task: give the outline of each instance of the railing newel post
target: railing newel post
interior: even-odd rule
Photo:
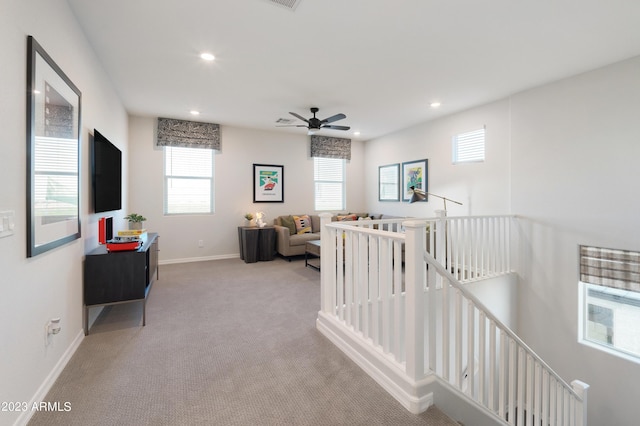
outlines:
[[[332,291],[335,293],[334,285],[335,279],[333,280],[329,271],[335,271],[335,256],[331,256],[336,250],[335,238],[331,238],[331,233],[327,226],[331,221],[331,213],[320,213],[321,227],[321,252],[320,263],[321,285],[321,310],[326,313],[335,313],[335,307],[331,306],[333,297],[331,297]]]
[[[426,221],[411,220],[402,223],[405,228],[405,295],[406,305],[405,324],[406,372],[411,380],[421,380],[425,374],[424,362],[425,358],[424,291],[423,285],[426,269],[423,255],[424,251],[426,235]]]
[[[576,411],[575,416],[576,420],[575,424],[578,426],[587,426],[587,400],[589,385],[583,382],[578,380],[571,381],[571,385],[574,391],[581,399],[581,401],[576,401]]]

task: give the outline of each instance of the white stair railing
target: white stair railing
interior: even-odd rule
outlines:
[[[462,282],[510,273],[510,217],[487,217],[447,218],[442,215],[435,219],[402,221],[369,221],[346,223],[331,223],[328,216],[323,217],[321,255],[322,288],[321,313],[349,331],[361,347],[364,341],[372,352],[382,355],[389,364],[402,371],[410,382],[419,382],[430,374],[435,374],[506,424],[515,425],[531,425],[535,424],[586,426],[586,394],[588,385],[575,380],[571,386],[564,381],[514,333],[488,310],[477,298],[466,290]]]

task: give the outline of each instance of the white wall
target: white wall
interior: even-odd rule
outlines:
[[[369,183],[367,187],[367,203],[369,210],[382,212],[400,216],[435,217],[435,211],[443,209],[443,200],[430,196],[427,203],[387,202],[379,202],[377,185],[378,167],[382,165],[428,159],[428,191],[463,203],[462,207],[449,201],[447,208],[449,216],[496,214],[504,214],[509,212],[509,102],[504,100],[435,121],[419,125],[366,143],[365,156],[365,174]],[[486,162],[452,165],[452,154],[451,139],[456,134],[480,128],[486,124]]]
[[[222,149],[215,157],[215,213],[211,215],[163,216],[163,151],[155,146],[156,118],[131,116],[129,123],[129,132],[131,160],[130,167],[130,210],[144,215],[148,220],[145,224],[147,230],[160,233],[160,262],[208,259],[239,256],[237,227],[244,224],[244,213],[263,211],[269,224],[277,216],[287,214],[314,214],[313,160],[309,155],[309,138],[306,133],[296,134],[255,130],[221,126]],[[284,203],[253,203],[253,163],[284,165]],[[352,159],[347,162],[347,211],[363,211],[366,203],[362,186],[364,146],[362,142],[352,140]],[[204,247],[198,248],[198,240],[203,240]],[[127,226],[124,222],[115,225]]]
[[[519,330],[524,339],[567,379],[577,378],[590,384],[589,405],[589,423],[599,425],[609,424],[628,425],[637,423],[637,401],[640,397],[640,364],[630,362],[577,343],[578,323],[578,245],[583,244],[624,249],[640,250],[640,198],[638,115],[640,108],[640,57],[517,95],[512,98],[512,212],[528,218],[523,227],[524,250],[519,309]]]
[[[429,191],[465,202],[463,207],[449,205],[449,215],[513,213],[519,216],[521,251],[518,255],[520,278],[517,308],[517,333],[566,380],[580,379],[591,385],[589,397],[589,424],[633,425],[637,423],[636,403],[640,396],[640,364],[624,360],[578,343],[578,244],[640,250],[640,197],[638,114],[640,107],[640,57],[608,67],[514,95],[509,98],[405,130],[367,143],[365,152],[367,176],[377,176],[378,165],[424,158],[429,158]],[[472,129],[484,123],[487,129],[487,158],[484,163],[452,166],[450,137],[455,133]],[[433,210],[441,207],[437,200],[430,200],[427,207],[397,203],[378,203],[377,184],[372,182],[367,189],[368,206],[389,206],[388,210],[401,215],[430,216]]]
[[[54,377],[57,367],[82,339],[82,261],[84,253],[96,245],[95,217],[89,213],[90,180],[88,162],[88,131],[96,127],[111,137],[124,151],[126,161],[127,119],[125,111],[65,1],[61,0],[2,0],[0,7],[0,126],[2,133],[0,164],[0,210],[15,210],[15,235],[0,239],[0,345],[0,401],[27,401],[44,397],[41,393]],[[30,259],[26,259],[26,79],[27,35],[33,36],[82,92],[81,201],[82,239],[73,242]],[[61,317],[62,332],[45,340],[44,325],[53,317]],[[0,412],[0,424],[13,424],[20,413]]]

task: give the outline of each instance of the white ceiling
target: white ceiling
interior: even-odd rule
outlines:
[[[292,118],[289,110],[310,118],[309,107],[320,107],[319,119],[343,112],[348,118],[332,124],[351,126],[352,132],[323,131],[323,134],[367,140],[441,116],[482,104],[526,89],[589,70],[640,54],[640,0],[301,0],[294,12],[269,0],[68,0],[130,114],[213,122],[226,125],[307,133],[305,128],[275,128],[277,118]],[[204,63],[198,55],[207,50],[216,56],[214,63]],[[443,103],[439,110],[430,109],[429,104],[436,100]],[[203,113],[196,118],[188,112],[194,108]],[[362,132],[360,137],[353,136],[353,129]]]

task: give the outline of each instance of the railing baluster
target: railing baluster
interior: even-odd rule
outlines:
[[[394,241],[393,246],[394,289],[394,294],[395,302],[394,306],[396,322],[394,331],[395,339],[395,351],[399,362],[403,362],[405,360],[404,341],[404,330],[405,326],[404,322],[405,310],[405,300],[403,295],[404,293],[402,288],[403,284],[402,273],[402,245],[400,241]]]
[[[360,233],[358,236],[358,280],[353,287],[354,323],[354,327],[358,332],[362,333],[363,329],[362,318],[362,312],[366,306],[366,298],[362,296],[367,294],[362,291],[364,287],[369,281],[369,235]]]
[[[496,236],[496,219],[492,217],[491,222],[491,238],[490,242],[491,246],[491,253],[494,253],[491,257],[491,270],[488,274],[492,275],[496,274],[498,266],[496,260],[497,256],[495,255],[498,250],[498,240]]]
[[[501,375],[496,376],[496,365],[498,361],[496,357],[496,327],[494,321],[490,319],[489,324],[489,369],[488,374],[489,378],[488,381],[487,401],[488,407],[491,411],[496,412],[495,395],[496,389],[495,384],[497,379],[499,384],[502,379]]]
[[[371,301],[371,333],[373,340],[374,346],[380,346],[382,338],[380,328],[380,306],[381,300],[380,295],[379,272],[379,250],[378,246],[379,238],[370,235],[368,246],[369,252],[368,261],[369,290],[370,294],[369,298]]]
[[[472,301],[468,300],[467,303],[467,370],[467,392],[474,400],[474,386],[475,382],[474,378],[475,372],[475,330],[475,308]]]
[[[382,342],[383,352],[388,354],[391,350],[391,326],[392,320],[391,311],[392,289],[392,277],[391,260],[389,243],[389,239],[381,237],[379,247],[379,261],[380,265],[379,270],[380,277],[379,279],[382,304],[382,322],[381,326]]]
[[[442,357],[443,370],[442,374],[445,381],[450,381],[450,340],[450,319],[449,315],[450,307],[450,285],[448,280],[444,280],[442,290]]]
[[[486,314],[482,311],[478,310],[479,314],[478,328],[479,332],[478,343],[478,363],[479,367],[478,374],[478,391],[477,400],[483,405],[485,405],[485,397],[486,353],[486,335],[487,329]],[[491,411],[493,411],[493,407],[489,407]],[[494,379],[490,379],[491,383]]]
[[[340,229],[336,236],[336,249],[338,260],[337,259],[338,277],[338,287],[337,291],[338,305],[338,311],[340,321],[345,321],[345,301],[346,285],[345,281],[346,275],[346,260],[344,254],[346,243],[346,234]]]
[[[352,307],[351,303],[352,299],[353,265],[353,253],[351,241],[352,237],[351,232],[345,232],[345,239],[344,243],[345,247],[345,297],[345,322],[348,326],[352,326]]]
[[[549,392],[550,388],[549,379],[549,375],[546,369],[542,369],[541,398],[541,421],[543,425],[549,425],[549,402],[550,394]]]
[[[429,355],[429,369],[437,373],[442,377],[442,372],[437,370],[437,348],[439,347],[439,343],[437,339],[436,323],[437,319],[437,308],[436,299],[439,293],[437,286],[436,272],[434,267],[432,267],[427,270],[428,274],[428,282],[429,286],[428,291],[429,298],[428,299],[428,309],[428,337],[429,335],[427,352]]]
[[[524,406],[526,423],[525,424],[529,425],[533,425],[534,405],[533,407],[534,395],[534,368],[531,356],[527,355],[526,360],[526,384],[525,401]]]
[[[402,243],[399,241],[394,241],[393,244],[394,268],[394,279],[395,293],[397,297],[396,305],[395,306],[397,310],[396,315],[396,351],[398,359],[403,363],[406,359],[406,354],[404,341],[405,335],[405,321],[404,321],[406,313],[405,308],[406,304],[405,293],[402,287]]]
[[[371,288],[371,333],[373,338],[373,342],[376,346],[380,344],[380,306],[378,301],[380,300],[380,287],[382,287],[391,280],[391,241],[387,238],[380,239],[380,282],[375,287]]]
[[[455,347],[455,357],[454,376],[455,384],[460,390],[462,387],[462,330],[463,326],[462,315],[462,296],[459,289],[455,289],[454,292],[455,301],[454,305]]]
[[[549,426],[557,426],[557,383],[556,378],[550,377],[549,382],[549,402],[550,400],[549,407]]]
[[[542,418],[541,413],[542,413],[541,394],[541,367],[537,360],[534,364],[534,409],[533,418],[538,422],[540,422]]]
[[[507,406],[509,424],[515,425],[517,413],[516,396],[517,398],[516,380],[517,376],[516,343],[513,339],[509,338],[509,373],[508,378],[509,382],[508,399],[508,408]]]
[[[378,245],[379,237],[372,236],[369,240],[369,279],[367,282],[363,282],[362,289],[360,293],[360,297],[362,300],[362,333],[365,338],[371,338],[371,304],[374,302],[371,296],[373,287],[378,287],[380,276],[378,265],[380,254],[378,250]]]
[[[570,410],[569,395],[568,391],[565,389],[563,389],[563,425],[570,426],[569,419]]]
[[[472,245],[473,253],[473,263],[472,267],[474,280],[479,277],[479,261],[480,255],[479,248],[480,234],[479,236],[480,228],[479,224],[480,220],[476,218],[472,220],[473,226],[473,241]]]
[[[506,333],[502,330],[500,330],[499,348],[498,355],[499,362],[498,367],[499,369],[498,374],[499,378],[498,385],[498,414],[501,419],[506,419],[507,413],[506,403],[508,399],[508,390],[507,386],[508,374],[508,356],[507,352],[508,348],[508,343],[506,339]],[[495,323],[493,322],[495,328]]]
[[[460,280],[459,269],[459,254],[461,243],[460,239],[459,224],[459,220],[454,220],[449,222],[452,234],[452,240],[453,244],[452,246],[453,256],[452,254],[453,262],[453,268],[452,273],[457,280]]]
[[[518,382],[517,389],[517,422],[518,426],[523,426],[525,418],[524,412],[525,408],[525,384],[526,362],[525,353],[523,347],[518,347],[518,374],[517,378]]]

